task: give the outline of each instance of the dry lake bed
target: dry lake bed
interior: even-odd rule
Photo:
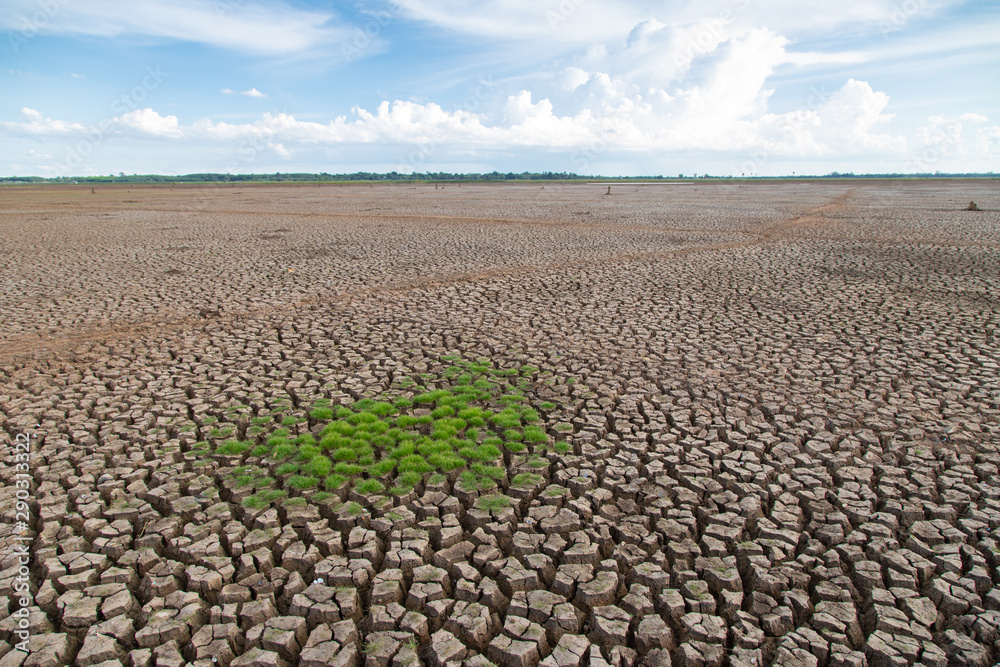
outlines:
[[[1000,192],[996,179],[647,183],[462,184],[26,186],[0,188],[0,433],[0,667],[232,665],[522,667],[709,665],[992,665],[1000,658]]]

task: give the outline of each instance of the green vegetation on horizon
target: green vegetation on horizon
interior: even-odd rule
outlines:
[[[738,176],[717,176],[708,174],[629,176],[582,175],[570,172],[526,172],[453,173],[447,172],[401,173],[395,172],[381,173],[361,172],[335,174],[324,173],[225,174],[219,173],[198,173],[182,175],[126,174],[102,176],[74,176],[47,178],[36,176],[14,176],[0,177],[0,184],[47,183],[111,184],[118,183],[124,184],[165,183],[195,184],[310,183],[389,182],[500,182],[523,181],[593,181],[620,182],[682,180],[802,180],[825,179],[875,179],[996,178],[1000,175],[993,172],[983,173],[891,173],[860,174],[834,172],[824,175]]]

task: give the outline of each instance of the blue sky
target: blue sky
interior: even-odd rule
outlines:
[[[495,0],[397,0],[390,2],[275,0],[0,0],[0,175],[87,175],[112,173],[434,171],[564,171],[606,175],[747,174],[1000,171],[1000,4],[992,0],[848,0],[804,4],[797,0]]]

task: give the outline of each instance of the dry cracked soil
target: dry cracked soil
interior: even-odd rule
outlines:
[[[825,665],[993,665],[1000,657],[1000,190],[994,180],[742,182],[607,184],[267,186],[37,186],[0,188],[0,419],[5,442],[0,471],[0,667],[124,666],[569,667]]]

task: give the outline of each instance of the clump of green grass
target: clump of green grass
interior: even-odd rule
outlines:
[[[416,486],[422,479],[423,475],[417,472],[409,471],[400,474],[396,479],[396,486],[402,488],[410,489]]]
[[[315,477],[325,477],[330,474],[332,467],[332,462],[325,456],[321,454],[317,454],[308,461],[301,469],[304,474]]]
[[[274,447],[272,451],[272,457],[278,461],[290,458],[297,453],[298,449],[293,443],[285,442]]]
[[[372,495],[379,494],[385,491],[385,486],[379,481],[375,479],[364,479],[358,481],[355,485],[355,491],[361,495]]]
[[[299,468],[299,464],[294,462],[287,462],[275,468],[275,474],[282,476],[292,474],[298,472]]]
[[[430,455],[426,460],[437,469],[446,472],[450,472],[461,468],[466,465],[466,461],[460,457],[454,454],[440,453]]]
[[[517,428],[521,426],[521,417],[518,411],[511,408],[505,408],[502,411],[491,416],[490,420],[500,428],[509,429]]]
[[[466,470],[459,474],[458,484],[464,491],[474,491],[483,492],[495,489],[497,485],[493,479],[479,474],[471,470]]]
[[[333,469],[336,474],[345,476],[346,477],[352,477],[361,474],[365,469],[360,465],[343,462],[335,464]]]
[[[550,438],[541,427],[531,425],[525,427],[522,432],[522,434],[524,441],[534,444],[547,442]]]
[[[413,402],[417,404],[432,404],[444,398],[453,395],[449,390],[442,389],[432,391],[423,393],[413,397]]]
[[[396,467],[396,462],[391,459],[386,459],[369,466],[368,473],[374,477],[383,477],[389,475]]]
[[[510,507],[513,501],[507,496],[496,494],[488,494],[490,495],[480,496],[478,500],[478,504],[481,509],[488,512],[498,512]]]
[[[314,419],[319,421],[324,420],[329,420],[333,418],[335,413],[333,409],[329,407],[317,407],[310,411],[309,416]]]
[[[512,487],[524,488],[537,485],[543,482],[544,478],[540,475],[536,473],[524,472],[515,476],[511,482]]]
[[[483,462],[491,462],[500,458],[502,454],[499,448],[493,444],[486,444],[484,443],[474,448],[471,458]]]
[[[267,506],[279,499],[287,496],[287,490],[267,489],[258,492],[248,497],[242,501],[242,505],[249,509],[259,509]]]
[[[298,449],[296,459],[299,461],[308,461],[317,456],[321,456],[321,449],[315,445],[300,445]]]
[[[302,475],[295,475],[288,479],[288,486],[297,490],[304,490],[318,487],[320,481],[317,477]]]
[[[400,459],[397,465],[397,469],[401,474],[412,473],[420,475],[431,471],[434,469],[423,456],[416,454],[410,454]]]
[[[347,483],[347,479],[345,476],[338,474],[331,474],[326,477],[323,482],[323,486],[328,490],[334,490],[342,488]]]
[[[252,447],[252,443],[244,441],[232,440],[228,440],[216,449],[217,454],[228,456],[238,455],[247,451]]]
[[[441,419],[445,417],[449,417],[455,415],[455,410],[452,406],[448,405],[443,405],[435,409],[431,413],[431,417],[435,419]]]

